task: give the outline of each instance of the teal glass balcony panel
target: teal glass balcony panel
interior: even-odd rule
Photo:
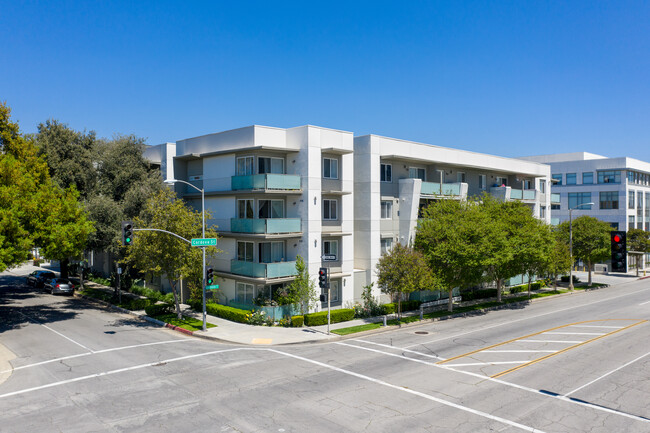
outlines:
[[[286,277],[296,275],[295,261],[271,263],[264,263],[248,262],[236,260],[231,260],[231,273],[239,275],[257,278],[273,278]]]
[[[535,200],[536,198],[536,190],[524,190],[523,193],[523,199],[526,200]]]
[[[441,189],[441,184],[436,182],[422,182],[421,190],[421,194],[430,195],[439,195],[460,196],[460,183],[443,183]]]
[[[522,191],[521,190],[513,189],[511,191],[510,198],[512,199],[521,200],[523,197]]]
[[[245,219],[231,218],[231,232],[238,233],[267,234],[295,233],[301,231],[301,220],[297,218],[283,218],[261,219]]]
[[[560,202],[560,194],[558,193],[551,193],[551,203],[554,204],[559,204]]]
[[[559,218],[551,218],[550,221],[551,225],[556,226],[559,224]]]
[[[286,190],[300,190],[301,186],[300,176],[296,175],[272,174],[259,174],[255,175],[231,176],[231,190],[267,189]]]

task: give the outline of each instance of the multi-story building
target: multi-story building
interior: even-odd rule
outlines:
[[[407,244],[413,240],[420,210],[430,202],[436,200],[458,200],[487,193],[503,200],[518,200],[530,207],[532,214],[550,224],[551,199],[549,190],[550,167],[543,164],[373,135],[368,135],[354,138],[355,219],[354,250],[355,268],[364,270],[363,279],[357,276],[357,289],[376,279],[375,271],[378,260],[396,242]]]
[[[504,200],[519,200],[529,206],[535,216],[550,223],[550,167],[542,164],[371,135],[353,138],[352,133],[311,126],[287,129],[253,126],[150,147],[146,153],[147,159],[160,165],[164,178],[184,180],[205,191],[205,207],[213,215],[209,223],[218,225],[220,254],[208,260],[219,277],[224,299],[228,304],[249,304],[258,296],[270,297],[294,278],[296,256],[303,257],[314,280],[319,267],[331,268],[331,306],[345,306],[349,301],[359,301],[364,286],[376,280],[376,262],[395,242],[408,243],[413,240],[420,209],[432,200],[459,200],[486,192]],[[176,192],[197,209],[201,209],[201,194],[187,185],[175,183]]]
[[[551,189],[554,195],[559,195],[560,202],[552,205],[553,222],[560,222],[569,220],[569,209],[574,209],[571,216],[589,215],[611,224],[613,229],[626,231],[632,228],[650,230],[650,163],[627,157],[611,158],[584,152],[525,157],[524,159],[551,165],[553,184]],[[587,203],[594,203],[594,205],[576,207]]]

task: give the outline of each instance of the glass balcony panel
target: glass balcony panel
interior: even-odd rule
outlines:
[[[236,233],[270,234],[291,233],[301,232],[301,220],[297,218],[260,219],[245,219],[231,218],[231,232]]]
[[[301,187],[300,176],[296,175],[274,174],[266,174],[266,188],[269,189],[294,190],[299,190]]]
[[[430,195],[447,195],[456,196],[460,195],[460,183],[443,183],[441,189],[441,184],[437,182],[422,182],[421,190],[421,194]]]
[[[251,175],[231,176],[231,186],[232,190],[265,189],[294,190],[299,190],[301,186],[300,176],[296,175],[272,174],[259,174],[255,175]]]
[[[513,189],[511,191],[510,198],[512,199],[516,199],[520,200],[523,198],[523,194],[521,190]]]
[[[296,275],[295,265],[295,261],[271,263],[260,263],[231,260],[231,273],[256,278],[273,278],[286,277]]]
[[[526,200],[535,200],[536,198],[536,190],[524,190],[523,193],[523,199]]]

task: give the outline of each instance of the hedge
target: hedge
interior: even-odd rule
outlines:
[[[218,304],[214,303],[206,303],[206,310],[207,314],[218,317],[235,322],[244,323],[248,323],[247,315],[250,314],[250,310],[244,310]],[[199,311],[202,309],[199,307]],[[193,306],[194,310],[196,308]]]
[[[292,316],[291,319],[291,326],[294,327],[302,327],[304,322],[304,317],[299,315],[295,316]]]
[[[153,317],[165,314],[173,313],[173,306],[170,304],[153,304],[145,307],[145,312],[148,317]]]
[[[510,293],[517,293],[524,292],[528,290],[528,283],[520,285],[514,286],[513,286],[508,289]],[[534,290],[540,290],[544,285],[544,281],[537,281],[532,283],[531,284],[531,291]],[[568,282],[568,277],[567,280]]]
[[[408,301],[401,301],[401,310],[402,312],[415,310],[419,309],[422,302],[418,300],[412,300]],[[382,311],[381,315],[392,314],[397,312],[398,307],[398,303],[389,303],[381,305]]]
[[[122,302],[119,306],[126,309],[134,311],[146,309],[149,306],[153,304],[152,300],[144,298],[146,299],[128,299]]]
[[[335,310],[331,310],[330,319],[330,323],[337,323],[352,320],[354,317],[354,309],[339,309]],[[305,325],[310,326],[314,326],[323,325],[327,324],[327,311],[320,311],[322,312],[313,313],[304,315],[304,321]]]

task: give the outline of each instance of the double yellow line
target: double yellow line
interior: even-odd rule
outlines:
[[[548,329],[535,333],[513,339],[486,347],[479,349],[438,362],[437,364],[444,364],[454,360],[497,347],[502,346],[520,340],[522,340],[551,331],[561,329],[572,326],[589,323],[609,321],[629,321],[632,319],[601,319],[599,320],[594,320],[577,322]],[[601,335],[550,354],[519,365],[490,377],[497,378],[557,355],[597,340],[625,330],[643,323],[648,322],[647,320],[642,320],[635,323],[608,333]]]

